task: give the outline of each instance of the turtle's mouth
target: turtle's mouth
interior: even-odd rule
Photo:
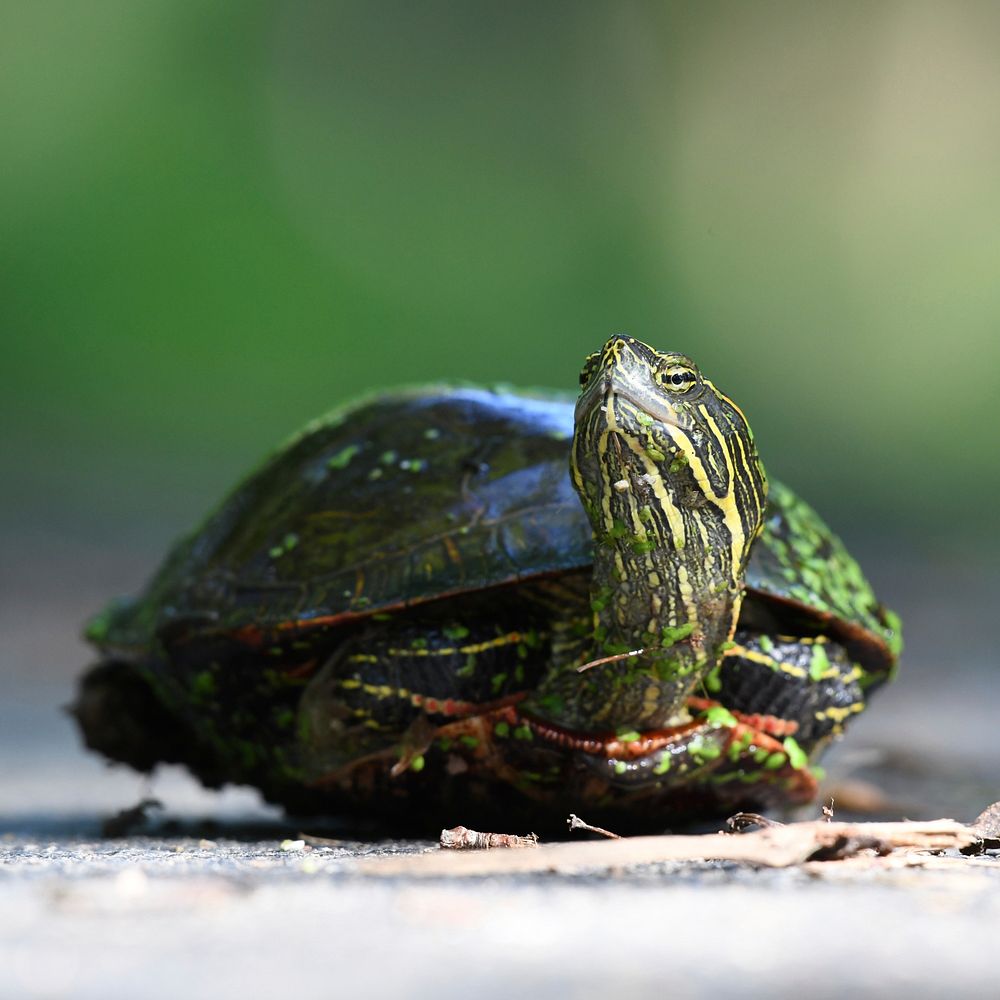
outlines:
[[[575,410],[575,419],[578,424],[590,417],[597,408],[601,409],[609,423],[614,422],[615,405],[616,399],[621,399],[639,412],[662,424],[682,430],[688,429],[680,419],[677,411],[664,400],[661,394],[643,391],[609,372],[605,372],[602,376],[595,378],[579,397]]]

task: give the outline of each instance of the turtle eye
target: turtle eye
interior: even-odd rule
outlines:
[[[662,387],[674,393],[687,393],[697,382],[697,374],[689,367],[682,365],[672,364],[657,374],[657,380]]]
[[[598,367],[600,362],[601,352],[595,352],[587,356],[580,374],[580,384],[581,388],[585,387],[590,381]]]

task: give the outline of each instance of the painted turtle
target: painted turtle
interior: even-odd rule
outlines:
[[[140,597],[110,605],[86,630],[103,659],[84,676],[75,710],[89,746],[146,771],[160,761],[185,763],[204,783],[247,782],[292,810],[380,818],[399,826],[520,821],[535,829],[563,823],[570,810],[632,830],[660,828],[732,810],[806,801],[816,793],[816,756],[893,672],[900,645],[899,623],[875,598],[859,567],[816,514],[783,485],[767,484],[745,416],[687,359],[618,335],[585,361],[577,404],[554,395],[436,386],[375,396],[310,425],[245,480],[197,531],[179,543]]]

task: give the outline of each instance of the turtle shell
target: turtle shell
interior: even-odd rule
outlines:
[[[573,401],[562,395],[469,388],[426,387],[373,396],[309,425],[241,483],[196,532],[179,543],[141,597],[114,604],[89,624],[88,638],[102,648],[135,658],[160,637],[182,634],[220,634],[254,646],[271,642],[285,630],[338,625],[384,610],[582,568],[591,564],[591,527],[568,477],[568,453],[573,431]],[[890,671],[897,657],[898,632],[891,615],[879,605],[858,566],[818,516],[786,487],[772,481],[766,523],[751,552],[742,622],[772,632],[826,632],[844,641],[867,670],[877,675]]]

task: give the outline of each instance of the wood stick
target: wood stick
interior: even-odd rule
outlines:
[[[624,838],[616,840],[547,844],[528,851],[444,851],[359,860],[353,871],[370,876],[452,877],[553,872],[577,874],[659,862],[725,860],[761,867],[785,867],[801,864],[814,858],[840,859],[870,848],[880,853],[899,851],[940,851],[971,846],[981,840],[972,828],[951,820],[881,823],[840,823],[821,820],[765,828],[751,833],[736,835],[723,833],[688,836],[663,836]]]

